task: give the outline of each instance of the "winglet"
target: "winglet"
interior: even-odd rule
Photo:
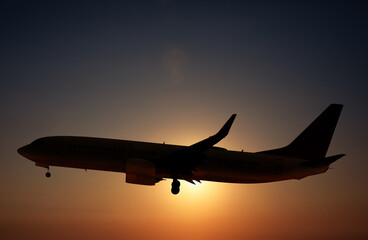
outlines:
[[[211,147],[216,144],[228,135],[230,129],[233,123],[236,116],[236,114],[233,114],[218,132],[214,135],[210,137],[192,145],[188,148],[192,150],[203,151]]]
[[[218,133],[213,136],[215,136],[221,139],[222,139],[227,136],[232,125],[235,119],[236,115],[237,114],[233,114],[224,125],[219,131]]]

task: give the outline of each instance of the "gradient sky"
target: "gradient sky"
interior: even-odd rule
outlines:
[[[0,239],[9,239],[253,239],[368,239],[368,158],[368,96],[368,4],[363,1],[253,1],[151,1],[0,1],[0,153]],[[186,145],[193,144],[216,132],[232,113],[238,114],[228,137],[217,145],[230,149],[254,152],[285,146],[331,103],[345,104],[328,155],[343,153],[348,154],[332,165],[333,169],[324,174],[303,179],[264,184],[248,185],[205,182],[196,186],[183,182],[180,194],[174,197],[170,191],[171,181],[164,181],[153,187],[125,184],[125,174],[52,167],[52,179],[44,178],[45,170],[17,154],[16,149],[40,137],[56,135],[81,135]]]

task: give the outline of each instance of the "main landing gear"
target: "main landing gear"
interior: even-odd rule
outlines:
[[[172,186],[171,190],[172,194],[176,195],[177,194],[180,192],[180,183],[177,179],[173,179]]]
[[[51,173],[49,172],[49,168],[47,168],[47,171],[45,175],[48,179],[49,178],[51,177]]]

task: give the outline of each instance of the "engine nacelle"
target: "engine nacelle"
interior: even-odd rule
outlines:
[[[145,185],[155,185],[156,181],[156,168],[152,161],[136,158],[129,158],[127,159],[126,160],[125,168],[126,174],[126,182],[129,183]]]

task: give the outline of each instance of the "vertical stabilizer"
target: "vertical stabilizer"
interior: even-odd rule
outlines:
[[[331,141],[338,120],[343,107],[343,105],[339,104],[331,104],[328,108],[317,117],[296,139],[291,143],[287,146],[282,148],[266,151],[262,152],[265,153],[293,157],[306,159],[313,160],[324,159]]]

